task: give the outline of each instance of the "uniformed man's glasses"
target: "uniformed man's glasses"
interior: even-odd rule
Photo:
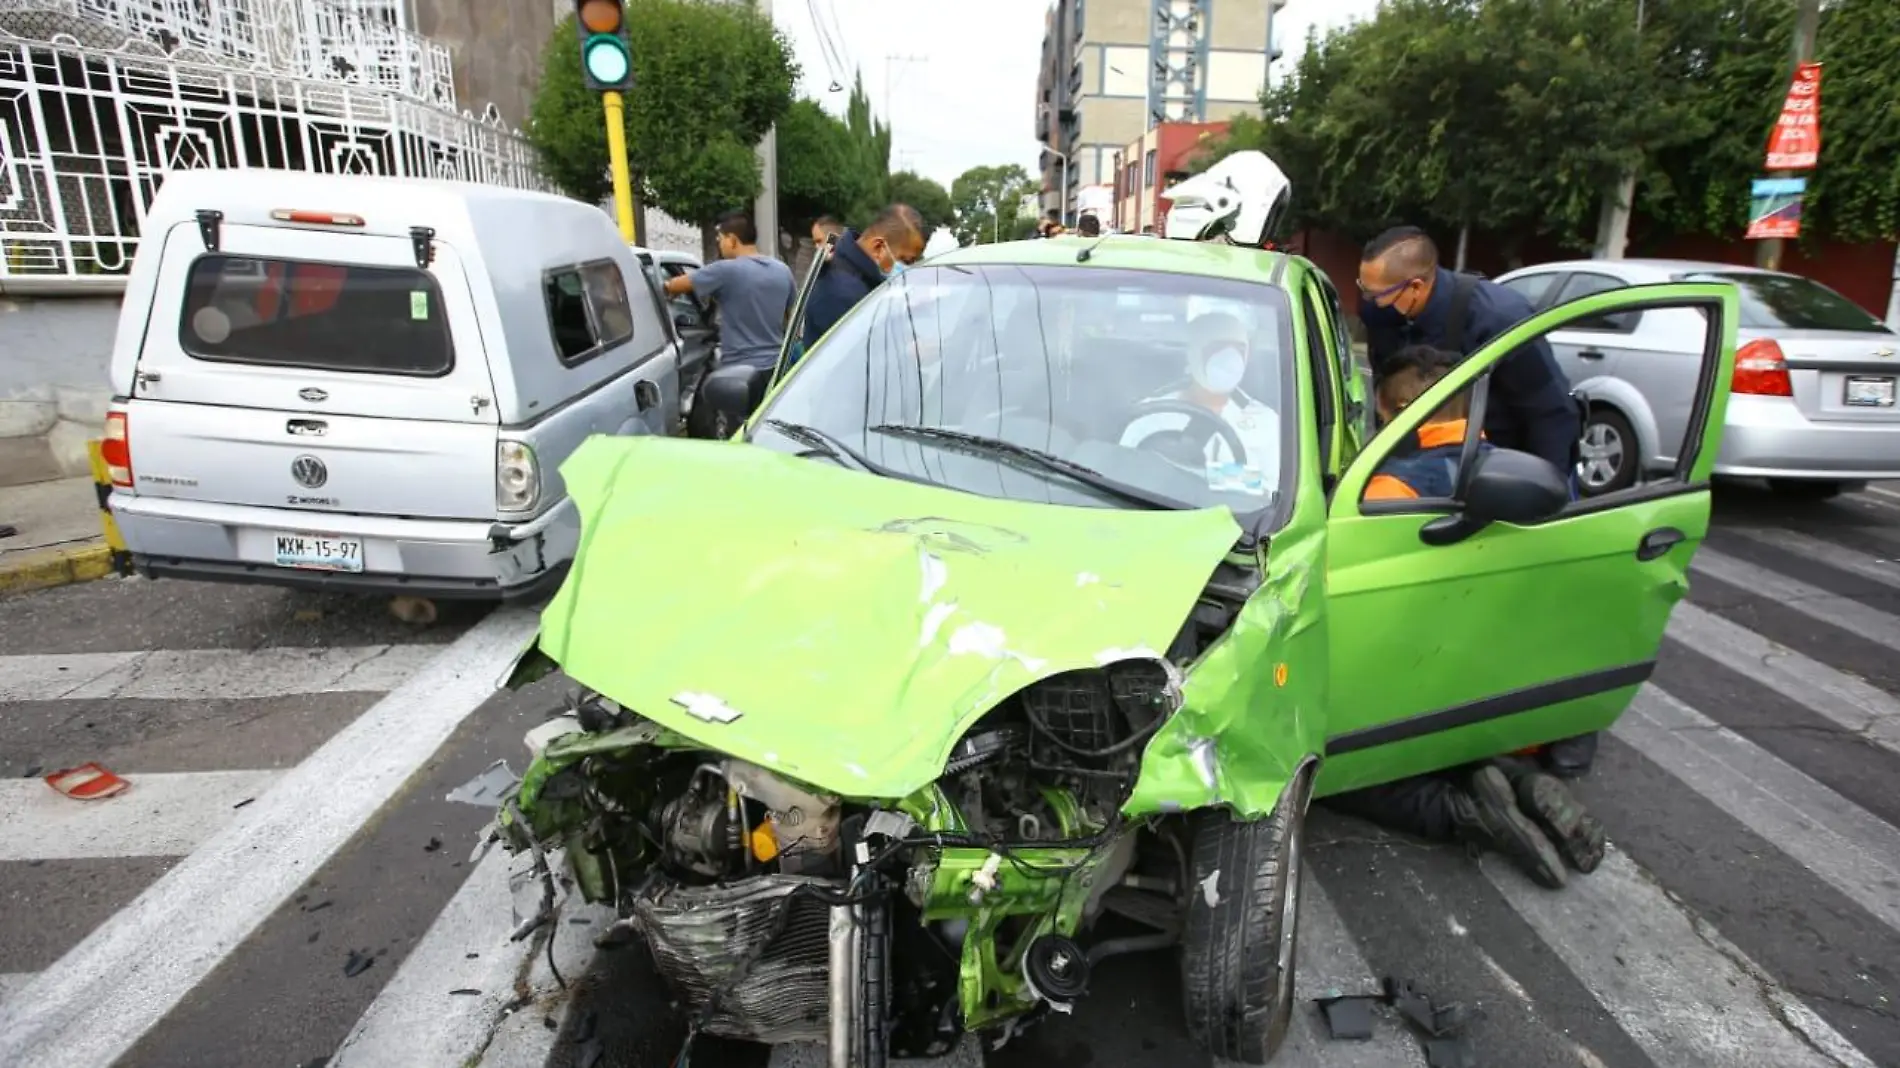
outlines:
[[[1362,297],[1376,304],[1382,303],[1388,299],[1394,297],[1407,288],[1421,279],[1407,279],[1388,287],[1375,291],[1368,289],[1363,280],[1355,280]]]

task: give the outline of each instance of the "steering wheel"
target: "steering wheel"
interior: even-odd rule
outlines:
[[[1199,440],[1218,437],[1226,443],[1236,463],[1244,466],[1248,458],[1244,443],[1232,426],[1213,412],[1191,402],[1170,398],[1156,398],[1138,402],[1131,411],[1128,426],[1149,415],[1162,414],[1177,414],[1189,418],[1189,426],[1181,431],[1157,433],[1144,440],[1144,444],[1168,433],[1191,435],[1197,424],[1211,432]]]

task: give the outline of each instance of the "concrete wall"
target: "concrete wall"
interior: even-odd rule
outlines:
[[[77,298],[0,299],[0,485],[11,485],[88,472],[86,441],[99,433],[110,394],[109,364],[118,311],[118,298]]]
[[[491,102],[512,127],[526,124],[539,75],[542,52],[559,17],[572,9],[562,0],[413,0],[414,30],[451,49],[457,98],[462,108],[478,114]]]

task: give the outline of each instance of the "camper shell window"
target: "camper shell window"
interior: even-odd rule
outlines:
[[[198,257],[189,270],[179,330],[179,345],[191,356],[200,360],[359,373],[436,377],[447,375],[454,367],[454,348],[439,286],[431,274],[417,269],[211,254]]]
[[[563,364],[572,367],[634,338],[633,313],[625,280],[617,263],[609,259],[550,270],[544,275],[544,290],[551,332],[557,354]]]

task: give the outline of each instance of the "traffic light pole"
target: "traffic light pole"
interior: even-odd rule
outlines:
[[[616,220],[623,239],[630,244],[636,239],[635,216],[625,133],[624,107],[622,94],[616,91],[604,91],[602,95]]]

